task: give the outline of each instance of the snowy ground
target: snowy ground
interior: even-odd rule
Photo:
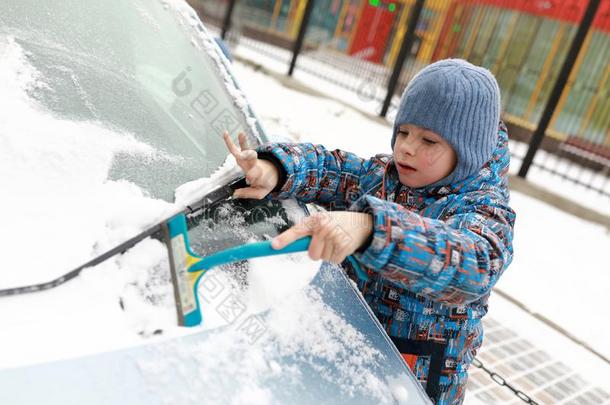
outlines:
[[[512,205],[517,213],[514,245],[515,251],[514,261],[497,286],[523,303],[528,307],[550,319],[606,356],[610,356],[610,325],[602,320],[606,318],[605,302],[610,282],[606,252],[610,242],[610,231],[602,226],[582,220],[518,192],[512,192]],[[296,140],[323,144],[330,148],[342,148],[366,157],[381,152],[390,152],[390,129],[388,125],[370,120],[355,110],[333,100],[311,96],[284,87],[272,78],[239,63],[234,63],[234,70],[247,95],[265,124],[268,132],[291,137]],[[552,178],[544,178],[545,183],[556,192],[566,190],[569,197],[571,184]],[[592,362],[608,372],[608,367],[594,357],[583,354],[581,358],[591,357]],[[538,335],[535,343],[545,347],[545,337]],[[593,194],[590,200],[591,204],[602,204],[604,200],[600,200]],[[495,315],[493,302],[501,298],[495,297],[490,308],[490,315]],[[510,311],[503,310],[501,315],[510,317]]]

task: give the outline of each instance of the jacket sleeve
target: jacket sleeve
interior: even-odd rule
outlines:
[[[515,214],[501,194],[495,195],[489,191],[483,192],[470,192],[442,219],[431,219],[408,210],[397,204],[366,195],[358,202],[362,211],[370,212],[374,219],[373,240],[365,251],[355,255],[363,264],[380,273],[384,277],[413,292],[450,305],[463,305],[479,299],[490,291],[512,259],[512,242]]]
[[[374,179],[382,179],[385,162],[382,155],[368,159],[363,159],[352,153],[339,150],[329,151],[322,146],[308,143],[284,144],[271,144],[261,145],[257,150],[260,158],[274,161],[275,166],[281,168],[285,171],[279,175],[281,184],[269,195],[274,198],[296,198],[301,201],[307,203],[315,202],[330,210],[341,209],[346,209],[374,186]]]

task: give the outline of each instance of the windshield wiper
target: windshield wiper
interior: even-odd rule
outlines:
[[[42,291],[54,288],[78,276],[83,270],[97,265],[118,254],[122,254],[141,241],[149,237],[164,241],[164,228],[168,222],[178,215],[184,215],[188,218],[195,215],[203,209],[221,201],[229,199],[232,195],[234,190],[246,186],[245,179],[241,178],[229,184],[218,188],[205,195],[202,199],[152,226],[124,242],[70,271],[52,280],[41,283],[5,289],[0,289],[0,297],[12,296]],[[192,221],[187,221],[187,225],[189,229],[197,223]]]

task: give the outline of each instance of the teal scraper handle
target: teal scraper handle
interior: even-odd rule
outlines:
[[[297,240],[281,249],[276,249],[272,248],[270,240],[259,242],[248,243],[223,250],[206,257],[189,268],[188,272],[195,272],[211,268],[215,266],[232,263],[238,261],[261,257],[301,252],[307,251],[311,242],[311,235]]]
[[[202,322],[198,292],[198,285],[205,273],[213,267],[253,258],[303,252],[308,250],[312,240],[311,236],[304,237],[293,242],[281,249],[272,249],[271,240],[259,242],[248,243],[223,250],[204,257],[195,254],[190,248],[185,215],[179,214],[167,222],[167,243],[170,255],[170,268],[176,301],[179,326],[196,326]],[[368,276],[352,256],[348,256],[348,260],[352,263],[358,277],[364,280],[368,280]]]
[[[220,265],[227,264],[242,260],[247,260],[252,258],[294,253],[307,251],[311,243],[311,236],[307,236],[293,242],[281,249],[276,249],[272,248],[270,240],[261,242],[248,243],[223,250],[202,259],[201,261],[190,267],[189,272],[194,272]],[[368,281],[369,277],[363,270],[357,261],[351,255],[347,257],[356,272],[357,276],[364,281]]]

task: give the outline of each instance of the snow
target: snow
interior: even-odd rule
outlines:
[[[515,227],[514,261],[498,283],[498,287],[524,303],[533,311],[542,314],[607,356],[610,356],[610,345],[608,339],[610,328],[604,321],[605,306],[604,302],[610,283],[610,275],[607,259],[607,250],[610,245],[610,231],[602,226],[584,221],[525,195],[512,192],[512,204],[518,215]]]
[[[248,307],[256,312],[260,312],[280,304],[282,300],[290,292],[300,290],[304,285],[308,285],[316,274],[321,261],[313,262],[306,260],[295,260],[296,255],[292,255],[285,258],[280,258],[276,257],[260,259],[253,262],[248,272]],[[297,269],[293,273],[292,269]],[[307,254],[301,254],[302,257]],[[291,269],[289,272],[285,270]]]
[[[242,174],[241,170],[236,165],[235,159],[230,154],[218,170],[209,177],[197,179],[180,185],[175,191],[175,204],[182,206],[187,206],[199,200],[201,196],[211,191],[220,184],[226,184],[232,181]]]
[[[363,115],[342,105],[335,101],[305,94],[294,91],[281,86],[269,78],[261,74],[256,74],[236,63],[233,68],[241,84],[259,113],[262,117],[266,129],[271,135],[289,139],[294,142],[307,142],[320,143],[331,149],[340,147],[344,149],[366,157],[372,156],[377,153],[391,153],[390,139],[391,133],[386,125],[366,119]]]
[[[125,338],[132,334],[120,310],[118,296],[120,290],[121,276],[111,262],[94,269],[95,273],[86,273],[81,277],[63,288],[42,293],[35,297],[25,296],[4,299],[0,308],[0,316],[2,320],[1,339],[3,343],[0,368],[12,367],[106,351],[125,345]],[[144,252],[151,253],[150,247]]]
[[[378,398],[380,403],[391,403],[393,395],[387,387],[388,383],[404,403],[406,399],[404,385],[382,381],[371,370],[371,366],[381,361],[383,357],[379,351],[372,347],[365,337],[323,302],[317,287],[300,285],[294,290],[282,283],[283,296],[268,297],[252,285],[248,292],[229,287],[209,303],[211,309],[232,294],[236,294],[247,303],[248,308],[241,318],[245,319],[254,314],[260,313],[260,300],[264,300],[263,307],[270,307],[270,311],[263,315],[265,331],[257,340],[251,341],[239,328],[240,321],[222,325],[214,325],[211,335],[201,342],[183,352],[180,347],[170,347],[168,356],[159,356],[162,360],[151,364],[144,360],[140,367],[151,387],[164,391],[161,381],[169,370],[194,358],[203,360],[198,362],[197,375],[206,376],[206,381],[195,382],[195,386],[201,386],[206,393],[206,402],[240,403],[251,394],[256,395],[252,403],[258,403],[259,399],[269,403],[279,403],[273,393],[264,388],[270,377],[278,376],[293,385],[305,378],[312,378],[309,373],[313,372],[324,381],[339,385],[347,397],[357,394],[367,394]],[[265,258],[252,261],[254,273],[260,275],[264,271],[294,269],[295,257],[286,256],[275,259]],[[261,280],[271,278],[273,283],[292,278],[285,270],[281,276],[260,277]],[[227,277],[216,281],[226,287]],[[203,309],[204,316],[215,312]],[[209,271],[209,276],[222,270]],[[311,276],[311,266],[306,272]],[[210,325],[210,317],[204,321]],[[292,359],[287,364],[285,358]]]
[[[130,236],[138,229],[167,213],[170,204],[148,198],[141,190],[132,184],[120,181],[105,181],[114,155],[120,152],[134,154],[153,160],[172,159],[136,139],[133,135],[109,129],[96,122],[71,122],[49,114],[27,97],[28,90],[36,86],[44,86],[37,72],[26,61],[20,47],[10,38],[0,38],[0,109],[5,112],[0,122],[0,188],[3,192],[0,219],[7,232],[3,232],[0,241],[3,250],[12,254],[0,256],[0,269],[25,269],[29,271],[0,271],[0,285],[8,287],[52,278],[81,263]]]
[[[303,52],[299,56],[293,78],[315,89],[320,89],[331,98],[372,114],[378,114],[381,109],[381,103],[386,95],[386,89],[373,82],[372,77],[357,77],[341,69],[316,59],[316,55],[309,52]],[[235,54],[248,60],[256,62],[275,74],[286,74],[292,57],[292,53],[284,49],[252,40],[242,36],[235,46]],[[398,98],[394,97],[388,110],[387,118],[391,123],[395,116]],[[349,63],[354,63],[352,58]],[[334,79],[329,82],[329,77]]]
[[[496,294],[492,294],[490,300],[490,313],[497,320],[502,322],[502,326],[519,333],[519,337],[531,342],[551,356],[551,362],[561,362],[571,368],[575,374],[581,374],[590,385],[608,388],[608,364],[599,358],[593,355],[580,346],[576,345],[566,337],[557,333],[547,325],[539,321],[522,311],[516,310],[513,304]]]
[[[57,288],[42,292],[2,298],[0,305],[0,369],[11,368],[111,351],[155,341],[172,342],[171,338],[204,331],[214,334],[194,352],[183,352],[179,346],[170,344],[166,364],[143,365],[142,369],[153,382],[148,386],[160,390],[159,396],[168,396],[163,383],[163,372],[175,367],[180,358],[200,358],[200,375],[227,381],[235,389],[230,398],[234,403],[273,403],[273,395],[262,383],[271,376],[281,374],[285,378],[299,381],[301,369],[283,364],[282,359],[292,356],[311,368],[321,379],[340,385],[346,396],[362,393],[378,398],[380,403],[392,402],[392,391],[404,402],[404,385],[380,380],[374,371],[383,357],[361,333],[323,302],[320,292],[309,283],[317,273],[320,263],[310,261],[304,254],[251,261],[246,286],[236,275],[236,269],[231,267],[211,270],[202,281],[202,288],[216,274],[227,292],[245,304],[245,316],[264,314],[266,333],[259,341],[252,343],[226,318],[218,317],[218,304],[204,293],[204,327],[191,330],[177,327],[166,247],[158,240],[146,239],[128,251],[84,272],[78,277]],[[0,187],[3,191],[0,213],[2,222],[9,232],[2,232],[0,286],[5,288],[50,280],[100,254],[192,202],[219,182],[234,178],[238,171],[231,157],[213,176],[183,185],[177,191],[174,204],[152,198],[132,182],[107,179],[113,156],[117,153],[137,154],[149,159],[173,159],[129,134],[105,126],[100,122],[70,121],[49,113],[30,96],[28,89],[44,85],[44,78],[29,64],[20,47],[10,38],[2,38],[0,44],[0,108],[11,113],[0,118]],[[167,402],[180,403],[173,396]]]
[[[299,255],[250,260],[246,284],[234,276],[234,268],[213,269],[204,276],[201,288],[210,288],[212,279],[223,286],[224,295],[213,296],[218,300],[232,293],[245,304],[244,316],[265,316],[267,333],[253,344],[217,311],[217,302],[202,292],[204,324],[201,330],[177,328],[165,246],[149,238],[124,254],[86,271],[63,286],[44,292],[0,299],[0,369],[103,352],[149,342],[166,341],[205,329],[213,335],[193,353],[172,345],[163,364],[141,364],[159,395],[164,397],[163,371],[180,368],[181,359],[202,358],[198,375],[236,387],[229,399],[236,403],[274,403],[273,393],[264,386],[265,378],[283,373],[287,378],[300,379],[299,369],[282,364],[282,356],[297,356],[325,379],[338,379],[348,396],[362,389],[384,401],[408,402],[407,392],[398,381],[381,381],[369,370],[380,361],[380,355],[355,328],[321,300],[319,292],[309,284],[320,266]],[[45,85],[43,79],[27,62],[20,47],[10,38],[0,38],[0,169],[0,220],[5,230],[0,238],[0,284],[3,288],[48,280],[62,274],[187,205],[219,181],[234,178],[237,171],[230,157],[215,175],[183,185],[177,191],[175,205],[152,198],[131,182],[106,179],[114,153],[131,153],[153,160],[173,159],[132,136],[97,122],[73,122],[47,113],[28,95],[31,88]],[[604,353],[610,355],[605,305],[609,276],[604,255],[610,241],[608,230],[566,214],[514,191],[512,204],[518,215],[515,237],[515,260],[498,286]],[[347,149],[364,156],[390,152],[390,126],[370,120],[345,104],[289,90],[268,77],[236,63],[232,66],[239,82],[271,134]],[[540,341],[540,336],[551,336],[551,332],[528,320],[496,296],[491,302],[490,313],[509,323],[516,330],[568,357],[584,376],[597,379],[607,369],[586,352],[560,339]],[[555,191],[564,189],[563,183],[550,183]],[[335,367],[311,360],[313,354]],[[590,205],[609,207],[591,197]],[[236,91],[244,109],[246,97]],[[168,403],[180,403],[179,398],[171,397]],[[169,8],[181,3],[163,2]],[[218,63],[227,64],[217,52]],[[192,10],[183,11],[188,18]]]

